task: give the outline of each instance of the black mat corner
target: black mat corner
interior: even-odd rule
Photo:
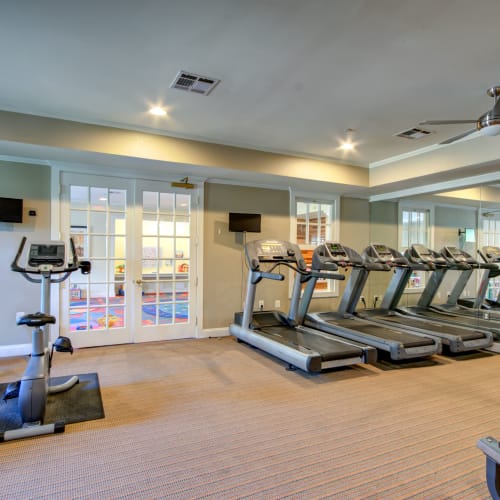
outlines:
[[[97,373],[89,373],[87,374],[78,374],[79,379],[79,383],[69,390],[65,392],[53,395],[49,395],[46,409],[45,424],[53,423],[59,421],[63,421],[68,424],[104,418],[104,410],[100,390],[98,375]],[[5,401],[0,400],[0,432],[21,427],[22,423],[18,411],[18,398]],[[50,379],[50,385],[64,382],[69,377],[56,377]],[[8,384],[0,384],[0,397],[2,396]]]

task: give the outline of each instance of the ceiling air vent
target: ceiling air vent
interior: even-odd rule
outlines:
[[[410,139],[420,139],[427,136],[431,134],[431,132],[420,128],[412,128],[407,130],[406,130],[399,133],[395,134],[395,136]]]
[[[193,92],[204,95],[208,95],[220,81],[220,80],[184,71],[179,71],[179,72],[170,86],[172,88]]]

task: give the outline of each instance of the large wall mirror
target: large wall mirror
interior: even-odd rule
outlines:
[[[497,261],[500,267],[500,173],[498,181],[485,185],[427,195],[420,195],[393,200],[379,201],[370,203],[370,241],[388,246],[404,253],[411,245],[419,244],[440,253],[446,248],[450,251],[456,249],[465,252],[480,263],[486,260]],[[488,310],[481,305],[486,301],[493,303],[497,300],[500,290],[500,275],[493,270],[475,269],[471,271],[448,269],[442,279],[433,278],[430,271],[414,271],[405,275],[406,282],[399,300],[402,305],[414,305],[421,299],[423,294],[434,293],[433,302],[438,303],[446,303],[455,299],[461,304],[481,310],[480,316],[488,317]],[[379,307],[388,293],[394,292],[394,270],[387,272],[371,273],[366,289],[366,299],[368,307]],[[484,301],[475,300],[484,295]]]

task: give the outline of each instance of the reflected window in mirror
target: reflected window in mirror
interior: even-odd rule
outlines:
[[[412,244],[420,244],[431,248],[433,213],[432,208],[424,207],[400,205],[399,216],[399,241],[400,251],[404,253]],[[406,286],[406,291],[421,291],[425,288],[426,280],[426,273],[423,271],[414,271],[411,275]]]
[[[483,212],[481,242],[481,247],[488,246],[500,247],[500,212],[494,210]],[[494,276],[488,280],[488,288],[486,294],[486,299],[494,301],[498,301],[500,297],[500,275],[498,276]]]

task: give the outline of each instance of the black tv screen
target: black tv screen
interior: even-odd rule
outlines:
[[[234,232],[261,232],[261,214],[239,213],[233,213],[229,212],[229,231]]]
[[[0,222],[10,222],[21,223],[23,214],[23,199],[6,198],[0,198]]]

